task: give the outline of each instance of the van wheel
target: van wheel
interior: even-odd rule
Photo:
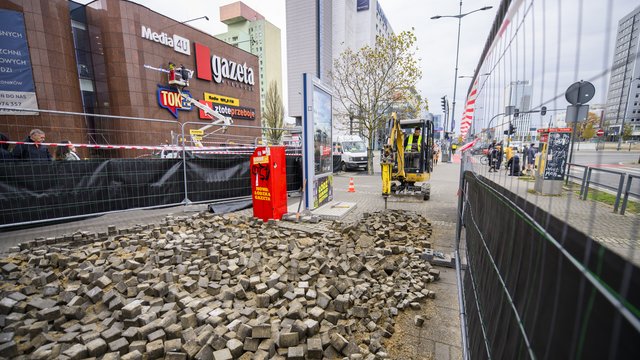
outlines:
[[[341,170],[342,172],[346,172],[347,171],[347,167],[345,162],[342,162],[341,165]]]

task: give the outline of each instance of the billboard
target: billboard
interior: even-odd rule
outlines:
[[[34,109],[38,108],[33,77],[24,19],[23,14],[19,12],[7,10],[0,10],[0,107],[23,108]],[[0,109],[0,115],[34,115],[38,112],[29,112]]]
[[[361,11],[368,10],[370,1],[368,0],[357,0],[357,11]]]
[[[333,188],[332,123],[332,96],[330,88],[319,79],[305,72],[303,76],[303,99],[304,103],[303,124],[303,158],[304,178],[306,182],[305,195],[305,209],[314,209],[332,200],[333,196]]]

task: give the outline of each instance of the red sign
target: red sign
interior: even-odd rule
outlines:
[[[604,130],[602,129],[598,129],[596,133],[596,134],[598,137],[602,137],[604,134]]]

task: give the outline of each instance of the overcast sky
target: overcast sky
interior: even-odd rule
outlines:
[[[418,85],[419,91],[429,99],[432,113],[440,113],[440,97],[447,94],[450,99],[453,94],[457,24],[457,20],[452,18],[435,20],[429,20],[434,15],[458,15],[459,2],[452,0],[432,0],[426,1],[404,0],[380,0],[381,5],[391,25],[396,33],[414,27],[418,40],[418,55],[421,61],[424,76]],[[486,41],[486,35],[494,19],[499,0],[484,0],[463,2],[463,13],[485,6],[493,6],[493,9],[472,14],[464,18],[462,22],[459,75],[471,75]],[[219,21],[219,6],[237,1],[233,0],[212,1],[208,0],[190,0],[185,3],[189,6],[177,5],[176,1],[162,0],[132,0],[177,21],[182,21],[205,15],[209,17],[209,21],[197,20],[188,24],[211,34],[226,32],[227,26]],[[263,15],[269,21],[281,29],[282,33],[284,91],[286,96],[286,27],[285,0],[243,0],[243,2]],[[458,106],[464,102],[464,96],[471,79],[458,79]]]
[[[607,24],[611,24],[609,35],[614,36],[619,19],[638,6],[638,0],[565,0],[562,4],[547,0],[535,2],[534,13],[538,23],[545,13],[547,29],[537,26],[537,39],[541,39],[541,31],[545,32],[548,57],[555,58],[556,63],[548,62],[545,72],[555,71],[556,64],[561,64],[560,73],[569,74],[556,85],[550,80],[545,82],[545,87],[556,86],[544,92],[545,96],[562,92],[568,82],[572,82],[571,76],[589,78],[589,74],[582,74],[572,70],[576,56],[566,49],[561,55],[554,51],[558,40],[554,38],[557,28],[562,27],[562,41],[569,41],[570,36],[575,36],[578,20],[576,9],[582,4],[582,52],[580,58],[580,67],[601,70],[605,61],[609,67],[613,52],[608,52],[608,60],[602,58],[613,46],[613,40],[604,38]],[[430,110],[436,114],[441,113],[440,96],[453,96],[456,49],[457,20],[453,18],[429,19],[436,15],[457,15],[459,10],[459,0],[432,0],[426,1],[404,0],[379,0],[388,20],[396,33],[414,28],[418,41],[418,56],[421,60],[423,78],[418,84],[418,90],[430,101]],[[489,10],[477,12],[463,18],[461,24],[459,67],[458,76],[472,75],[484,46],[499,5],[500,0],[463,1],[462,13],[465,13],[485,6],[494,6]],[[190,25],[212,34],[225,33],[227,26],[219,22],[219,7],[237,0],[188,0],[183,3],[167,0],[133,0],[177,21],[183,21],[205,15],[211,18],[208,22],[204,20],[192,21]],[[269,21],[281,29],[282,35],[284,96],[287,96],[286,71],[286,27],[285,0],[242,0],[249,6],[263,15]],[[462,113],[466,95],[471,79],[463,79],[457,81],[456,125]],[[603,77],[597,87],[598,102],[604,103],[608,80]],[[607,22],[606,14],[611,14],[611,21]],[[532,0],[525,0],[526,5]],[[559,48],[566,48],[564,44]]]

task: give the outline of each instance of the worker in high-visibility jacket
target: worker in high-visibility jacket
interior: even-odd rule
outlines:
[[[408,152],[420,152],[421,150],[422,136],[420,127],[416,127],[413,133],[406,138],[405,143],[405,151]]]
[[[420,155],[422,139],[421,129],[420,127],[416,127],[413,133],[408,136],[405,141],[405,156],[406,160],[405,163],[407,167],[412,168],[419,168],[420,160]]]

